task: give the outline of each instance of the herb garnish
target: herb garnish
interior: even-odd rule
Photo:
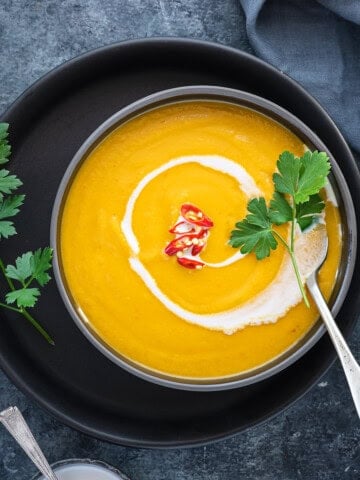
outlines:
[[[247,207],[248,213],[245,219],[235,224],[236,230],[232,230],[229,242],[232,247],[240,249],[242,253],[254,252],[258,260],[268,257],[271,251],[276,249],[279,242],[283,244],[290,255],[301,293],[306,305],[310,305],[302,282],[294,250],[296,223],[302,231],[309,227],[323,210],[325,205],[319,194],[320,190],[326,185],[331,166],[326,152],[308,151],[301,157],[296,157],[292,152],[284,151],[277,162],[278,173],[273,173],[274,193],[268,206],[264,197],[256,198],[249,201]],[[291,222],[290,241],[285,240],[274,228],[275,225],[280,225]]]
[[[0,270],[8,284],[10,290],[5,296],[5,303],[0,302],[0,307],[8,309],[19,313],[27,319],[43,336],[50,344],[54,345],[54,341],[40,324],[28,312],[27,308],[34,307],[40,295],[40,289],[37,287],[43,287],[51,278],[47,272],[51,267],[52,249],[48,247],[43,249],[39,249],[34,252],[28,252],[18,257],[15,261],[15,265],[9,265],[5,267],[4,263],[0,257]],[[8,170],[4,168],[0,170],[0,239],[4,238],[7,239],[17,233],[12,219],[19,211],[19,207],[23,204],[26,195],[16,195],[12,193],[23,184],[16,175],[10,175]],[[0,123],[0,165],[8,163],[11,152],[11,147],[7,141],[9,124],[4,123]]]

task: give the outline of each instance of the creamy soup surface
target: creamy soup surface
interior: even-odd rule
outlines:
[[[66,281],[79,310],[94,331],[113,349],[131,360],[154,370],[181,377],[206,378],[229,376],[258,367],[283,353],[301,339],[314,324],[318,316],[315,305],[308,309],[301,300],[290,300],[298,294],[288,281],[288,290],[274,288],[288,260],[284,248],[280,246],[266,259],[258,261],[253,253],[236,259],[237,251],[227,244],[235,223],[245,217],[248,199],[263,195],[269,201],[273,193],[272,177],[280,153],[287,149],[300,157],[304,151],[303,142],[288,130],[268,117],[248,109],[224,103],[199,101],[173,104],[146,113],[117,128],[93,150],[77,172],[67,196],[61,222],[60,238],[61,256]],[[206,213],[214,223],[200,259],[209,264],[200,270],[184,268],[176,260],[176,256],[165,255],[164,249],[175,236],[168,231],[178,221],[181,205],[191,203]],[[340,219],[338,209],[324,191],[326,227],[329,239],[328,257],[320,273],[320,287],[328,299],[335,283],[341,253]],[[266,302],[269,312],[253,309],[255,299],[262,305]],[[279,231],[286,237],[288,233],[287,226],[281,226]]]

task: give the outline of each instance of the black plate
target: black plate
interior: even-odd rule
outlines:
[[[11,262],[20,252],[48,244],[51,209],[60,180],[73,155],[89,134],[109,116],[131,102],[153,92],[181,85],[210,84],[242,89],[270,99],[292,112],[312,128],[327,145],[341,167],[349,185],[355,205],[360,205],[360,184],[358,172],[350,151],[337,129],[324,111],[304,90],[286,76],[256,58],[233,49],[203,42],[175,39],[155,39],[116,44],[89,53],[67,63],[49,73],[21,96],[1,119],[11,124],[10,140],[13,146],[11,167],[23,180],[27,199],[17,222],[19,235],[12,240],[2,243],[2,257]],[[36,312],[37,317],[44,323],[56,340],[56,348],[51,347],[21,318],[1,312],[0,359],[3,369],[17,386],[63,422],[95,437],[126,445],[153,447],[187,446],[201,444],[233,434],[258,423],[279,412],[298,398],[317,381],[335,358],[334,350],[326,336],[300,360],[289,368],[267,381],[239,389],[222,392],[202,393],[174,390],[148,383],[123,371],[100,354],[82,335],[67,313],[53,281],[49,284]],[[360,297],[355,289],[360,282],[360,264],[358,256],[351,288],[337,319],[346,336],[352,330],[360,305]]]

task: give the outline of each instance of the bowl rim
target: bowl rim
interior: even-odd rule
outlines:
[[[189,379],[185,377],[178,377],[163,373],[137,363],[120,355],[97,336],[94,331],[87,327],[76,310],[65,286],[66,282],[61,272],[61,264],[58,238],[61,215],[68,188],[71,184],[77,170],[93,148],[115,128],[143,113],[167,105],[185,101],[206,100],[223,102],[247,107],[264,114],[293,131],[297,131],[319,150],[328,152],[332,166],[332,170],[344,208],[348,234],[345,270],[344,276],[331,310],[336,317],[346,297],[351,281],[355,265],[357,248],[357,226],[355,210],[348,186],[339,166],[329,150],[315,133],[293,114],[271,101],[259,96],[244,91],[226,87],[207,85],[177,87],[160,91],[142,98],[122,108],[107,119],[94,130],[83,143],[73,157],[66,170],[59,185],[52,210],[50,229],[50,244],[54,251],[53,267],[55,280],[62,299],[72,319],[83,334],[101,353],[118,366],[140,378],[162,386],[189,391],[220,391],[242,387],[265,380],[280,372],[298,360],[316,344],[327,330],[321,321],[311,336],[299,347],[295,345],[276,358],[280,358],[290,350],[295,350],[278,362],[274,359],[263,365],[261,371],[251,376],[252,371],[256,372],[257,368],[250,370],[250,376],[242,377],[235,375],[209,379],[211,383],[206,383],[206,379]]]

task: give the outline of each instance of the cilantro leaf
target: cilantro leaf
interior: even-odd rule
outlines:
[[[316,151],[312,152],[308,151],[300,158],[296,157],[293,153],[285,151],[280,155],[277,163],[278,173],[273,173],[273,179],[276,191],[280,193],[292,195],[295,204],[302,203],[308,201],[310,196],[319,192],[326,184],[328,175],[331,167],[328,157],[325,152],[320,152]]]
[[[290,221],[292,221],[292,209],[288,202],[283,194],[274,191],[273,197],[270,202],[269,217],[271,222],[277,225],[280,225]]]
[[[11,148],[7,140],[8,133],[8,129],[9,125],[6,123],[0,123],[0,164],[3,164],[8,162],[8,158],[11,152]]]
[[[296,219],[302,231],[309,227],[314,221],[316,215],[322,212],[325,206],[323,201],[319,194],[314,195],[310,196],[308,201],[304,203],[300,203],[300,204],[296,206]]]
[[[14,190],[16,190],[20,185],[21,187],[22,183],[20,179],[15,175],[9,175],[9,171],[5,169],[1,169],[0,172],[0,200],[4,199],[3,198],[3,194],[9,194]]]
[[[34,252],[30,262],[32,269],[32,275],[37,282],[38,282],[41,287],[48,283],[51,278],[47,271],[52,267],[51,262],[53,254],[53,250],[49,247],[45,247],[44,249],[39,249]]]
[[[40,295],[40,292],[38,288],[24,288],[12,291],[6,294],[6,304],[12,304],[16,302],[18,308],[25,307],[34,307]]]
[[[17,280],[23,284],[32,276],[33,270],[31,261],[33,253],[29,251],[17,258],[15,262],[15,266],[9,264],[6,268],[6,273],[8,277],[12,279]]]
[[[252,199],[248,204],[247,208],[250,213],[246,217],[243,221],[236,223],[236,229],[231,232],[229,243],[233,248],[240,248],[240,251],[245,254],[253,251],[259,260],[269,256],[271,249],[276,249],[277,245],[277,242],[272,231],[268,208],[267,208],[264,197]]]

